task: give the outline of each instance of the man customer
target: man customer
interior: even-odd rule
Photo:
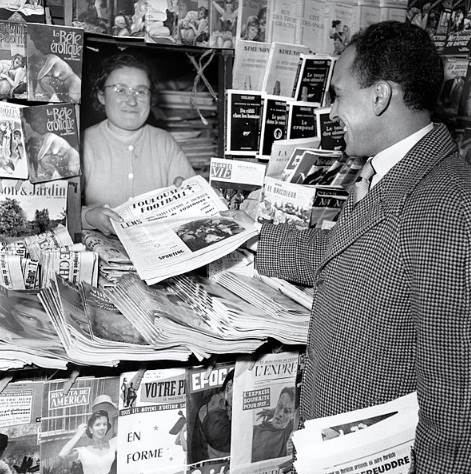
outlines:
[[[417,474],[469,474],[471,470],[471,168],[458,154],[456,146],[445,126],[431,123],[431,114],[439,94],[443,76],[442,63],[428,34],[414,25],[396,22],[384,22],[370,26],[353,39],[337,61],[332,81],[335,96],[330,115],[344,126],[347,155],[372,157],[367,166],[374,173],[365,197],[350,195],[335,226],[329,231],[314,229],[298,231],[289,226],[264,224],[261,231],[256,262],[259,273],[315,286],[314,298],[308,338],[307,358],[301,394],[300,415],[303,420],[335,414],[386,402],[417,390],[420,409],[414,449]]]

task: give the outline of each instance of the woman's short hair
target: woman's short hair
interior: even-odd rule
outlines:
[[[105,410],[98,410],[93,412],[87,422],[87,424],[86,435],[90,438],[92,438],[92,432],[91,430],[93,426],[97,419],[104,417],[106,418],[107,422],[107,429],[106,433],[108,433],[111,428],[111,424],[109,420],[109,416],[107,411]]]

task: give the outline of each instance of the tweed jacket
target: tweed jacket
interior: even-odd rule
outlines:
[[[261,232],[256,262],[258,272],[314,286],[314,297],[308,337],[306,363],[301,391],[300,414],[303,420],[340,413],[386,402],[417,390],[420,409],[415,444],[417,474],[471,474],[471,168],[460,157],[447,129],[441,124],[436,126],[410,150],[355,207],[350,196],[336,224],[329,232],[316,229],[300,231],[285,225],[263,225]]]

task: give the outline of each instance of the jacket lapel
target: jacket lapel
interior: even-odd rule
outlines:
[[[351,194],[347,200],[337,223],[331,230],[328,247],[320,266],[320,270],[333,258],[350,246],[364,234],[384,220],[389,213],[398,214],[407,198],[421,180],[443,159],[456,151],[456,146],[444,124],[439,124],[410,150],[402,160],[397,163],[365,197],[354,208]]]

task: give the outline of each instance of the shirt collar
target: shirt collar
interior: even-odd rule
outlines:
[[[395,165],[428,133],[433,129],[433,124],[431,121],[429,124],[403,139],[387,148],[383,150],[373,157],[371,163],[375,171],[375,174],[372,179],[371,183],[371,187],[378,183],[394,165]]]

